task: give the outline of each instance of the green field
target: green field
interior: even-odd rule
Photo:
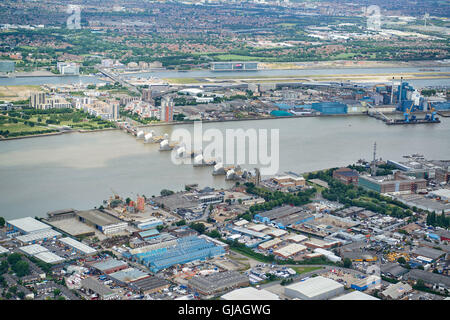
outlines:
[[[273,60],[272,58],[260,57],[249,56],[230,54],[225,54],[221,55],[216,55],[214,58],[220,61],[264,61]]]
[[[323,269],[320,267],[312,267],[306,266],[308,267],[292,267],[296,272],[297,274],[301,274],[313,271]]]
[[[0,116],[0,135],[4,137],[12,137],[32,135],[59,131],[59,127],[66,126],[76,129],[87,130],[95,130],[115,127],[114,124],[108,121],[93,117],[82,111],[76,111],[72,109],[60,110],[43,110],[25,109],[21,111],[2,112]]]
[[[4,124],[0,124],[0,129],[3,131],[8,130],[10,133],[25,132],[32,134],[38,131],[47,130],[48,130],[48,128],[44,126],[37,126],[31,127],[22,123],[2,123]]]
[[[166,78],[162,80],[164,80],[172,84],[190,84],[199,83],[201,82],[197,79],[193,78]]]

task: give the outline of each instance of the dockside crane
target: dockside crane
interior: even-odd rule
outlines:
[[[414,115],[411,116],[411,118],[410,118],[411,112],[413,108],[414,102],[412,102],[410,107],[408,108],[410,109],[406,109],[404,114],[405,118],[405,122],[415,121],[416,120],[416,116]]]
[[[430,114],[426,114],[425,119],[429,121],[433,122],[437,121],[436,115],[436,111],[434,107],[432,106],[430,102],[428,102],[428,110],[432,111],[431,112]]]

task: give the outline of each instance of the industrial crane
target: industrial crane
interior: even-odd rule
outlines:
[[[431,112],[431,114],[427,114],[425,117],[425,119],[430,121],[435,122],[437,120],[436,117],[436,112],[434,107],[431,107],[431,103],[429,101],[428,103],[428,108]]]
[[[410,107],[408,108],[410,109],[406,109],[404,114],[405,118],[405,122],[415,121],[416,120],[416,116],[414,115],[411,116],[411,120],[409,117],[413,108],[414,102],[412,102]]]

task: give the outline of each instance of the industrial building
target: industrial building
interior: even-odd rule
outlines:
[[[395,193],[408,194],[415,193],[419,191],[426,190],[427,185],[427,181],[424,179],[418,179],[414,177],[403,175],[397,172],[392,176],[380,176],[374,177],[364,176],[360,176],[358,182],[358,186],[362,187],[369,190],[375,191],[379,193]]]
[[[412,287],[408,284],[407,283],[397,282],[399,283],[389,285],[389,287],[380,293],[381,296],[386,299],[397,300],[401,298],[406,294],[407,294],[412,291]]]
[[[79,220],[91,226],[105,234],[112,234],[120,232],[126,230],[128,224],[100,210],[88,210],[86,211],[81,211],[75,212]]]
[[[216,256],[222,255],[226,252],[223,246],[217,246],[215,243],[207,241],[206,239],[195,236],[189,236],[178,239],[162,242],[136,249],[130,251],[133,259],[149,267],[152,272],[157,272],[161,270],[177,264],[182,264],[197,260],[202,260]]]
[[[303,235],[297,234],[293,234],[291,235],[287,238],[287,240],[295,243],[299,243],[308,239],[309,238]]]
[[[323,249],[327,249],[332,248],[339,245],[341,243],[338,241],[334,241],[330,242],[319,239],[313,238],[312,238],[309,240],[304,242],[303,244],[309,248],[314,249],[319,248]]]
[[[431,286],[436,285],[441,288],[449,290],[450,288],[450,277],[440,274],[430,272],[418,269],[413,269],[402,277],[406,280],[416,281],[420,279],[424,281],[426,285],[427,285]]]
[[[317,103],[312,103],[312,107],[311,108],[319,112],[324,115],[339,114],[346,114],[348,110],[348,106],[345,104],[338,102],[321,102]]]
[[[272,252],[274,255],[287,259],[291,258],[301,252],[306,251],[307,247],[303,245],[295,243],[293,243]]]
[[[409,270],[396,263],[389,263],[381,265],[381,275],[396,279],[400,279],[403,275],[410,271]]]
[[[254,238],[260,239],[261,241],[270,240],[271,238],[272,237],[262,232],[259,232],[251,230],[247,228],[234,226],[229,226],[228,228],[231,232],[235,233],[239,233],[239,234],[248,236]]]
[[[159,237],[160,235],[159,231],[156,229],[150,229],[144,231],[138,232],[138,236],[143,240],[145,241]]]
[[[335,298],[330,299],[332,300],[380,300],[380,299],[367,294],[359,291],[353,291],[351,292]]]
[[[53,264],[62,263],[65,259],[51,252],[46,248],[40,245],[36,244],[34,244],[25,246],[19,248],[22,252],[30,256],[32,256],[46,263]]]
[[[269,229],[271,230],[266,231],[268,230],[264,231],[269,235],[275,237],[281,237],[287,234],[288,232],[286,230],[280,229]]]
[[[303,209],[299,207],[283,206],[281,207],[275,208],[271,210],[255,214],[254,217],[255,220],[265,223],[270,223],[272,219],[273,220],[278,218],[282,218],[290,215],[296,213],[301,212]]]
[[[314,252],[320,254],[324,256],[329,260],[333,262],[340,262],[342,259],[334,254],[333,252],[326,250],[325,250],[321,248],[318,248],[314,249]]]
[[[137,228],[141,230],[146,230],[158,228],[156,227],[163,224],[163,223],[160,219],[154,218],[150,218],[145,220],[144,220],[137,224],[136,225]]]
[[[188,286],[195,290],[204,295],[212,295],[223,291],[242,286],[249,286],[249,278],[236,271],[226,271],[224,272],[219,272],[204,276],[195,276],[188,281]]]
[[[344,167],[333,171],[333,178],[338,180],[347,185],[352,184],[357,186],[358,182],[359,175],[358,171],[348,168]]]
[[[43,223],[31,217],[27,217],[23,218],[6,221],[6,233],[10,236],[25,235],[33,233],[46,232],[52,230],[51,226]]]
[[[94,277],[87,277],[89,278],[82,279],[81,282],[81,287],[84,288],[90,293],[96,294],[102,300],[111,300],[116,299],[119,295],[112,290]]]
[[[380,284],[381,284],[381,278],[377,276],[373,275],[371,275],[367,277],[362,279],[359,279],[351,284],[351,288],[360,291],[364,291],[368,289],[372,288]]]
[[[19,236],[15,238],[24,245],[27,244],[31,244],[36,243],[42,241],[55,240],[60,237],[62,236],[62,234],[54,230],[50,229],[51,230],[48,230],[37,232],[32,233]]]
[[[128,268],[128,264],[126,262],[115,259],[108,259],[103,261],[92,264],[91,267],[102,273],[108,274],[120,271]]]
[[[277,238],[271,240],[264,242],[263,242],[258,245],[258,249],[265,250],[269,249],[283,242],[282,241],[282,240],[281,240]]]
[[[303,178],[305,177],[289,175],[286,175],[282,176],[275,176],[275,177],[271,179],[274,183],[280,186],[280,187],[287,188],[292,187],[290,188],[304,187],[306,184],[306,180]]]
[[[268,211],[255,214],[254,219],[257,221],[262,222],[267,224],[271,224],[281,229],[286,229],[289,225],[298,224],[313,220],[314,216],[304,211],[304,209],[300,207],[283,206]]]
[[[76,252],[86,255],[93,255],[97,253],[97,250],[94,249],[78,241],[68,237],[67,237],[59,239],[59,240],[62,244],[71,248]]]
[[[160,291],[169,287],[170,287],[170,283],[166,280],[162,278],[155,276],[153,276],[135,281],[130,284],[130,287],[138,291],[142,294],[149,294]]]
[[[428,258],[433,262],[437,260],[441,257],[445,256],[446,252],[444,251],[428,247],[422,246],[424,247],[419,247],[413,250],[412,253],[415,257],[420,257],[420,256]]]
[[[224,300],[254,300],[252,301],[261,300],[280,300],[279,296],[264,289],[257,289],[253,287],[246,287],[244,288],[239,288],[225,294],[221,297]]]
[[[9,253],[9,250],[1,246],[0,247],[0,255]]]
[[[150,275],[137,269],[133,268],[127,268],[110,274],[109,273],[108,277],[120,285],[126,286],[127,285],[132,282],[148,278]]]
[[[281,229],[285,229],[289,226],[303,223],[314,220],[314,216],[311,214],[307,212],[301,212],[299,213],[292,214],[290,215],[282,218],[276,219],[271,222],[275,224],[275,226],[276,226]]]
[[[293,299],[297,298],[303,300],[325,300],[330,299],[344,292],[344,285],[331,279],[320,276],[317,276],[306,280],[289,285],[285,287],[285,295]]]
[[[353,206],[346,208],[333,213],[333,215],[338,216],[343,218],[352,217],[357,215],[365,210],[364,208]]]

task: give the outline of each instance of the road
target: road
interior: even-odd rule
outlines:
[[[97,65],[96,67],[99,72],[100,72],[111,79],[116,82],[119,82],[121,85],[138,94],[141,94],[137,87],[131,84],[124,80],[119,76],[116,76],[116,75]]]

